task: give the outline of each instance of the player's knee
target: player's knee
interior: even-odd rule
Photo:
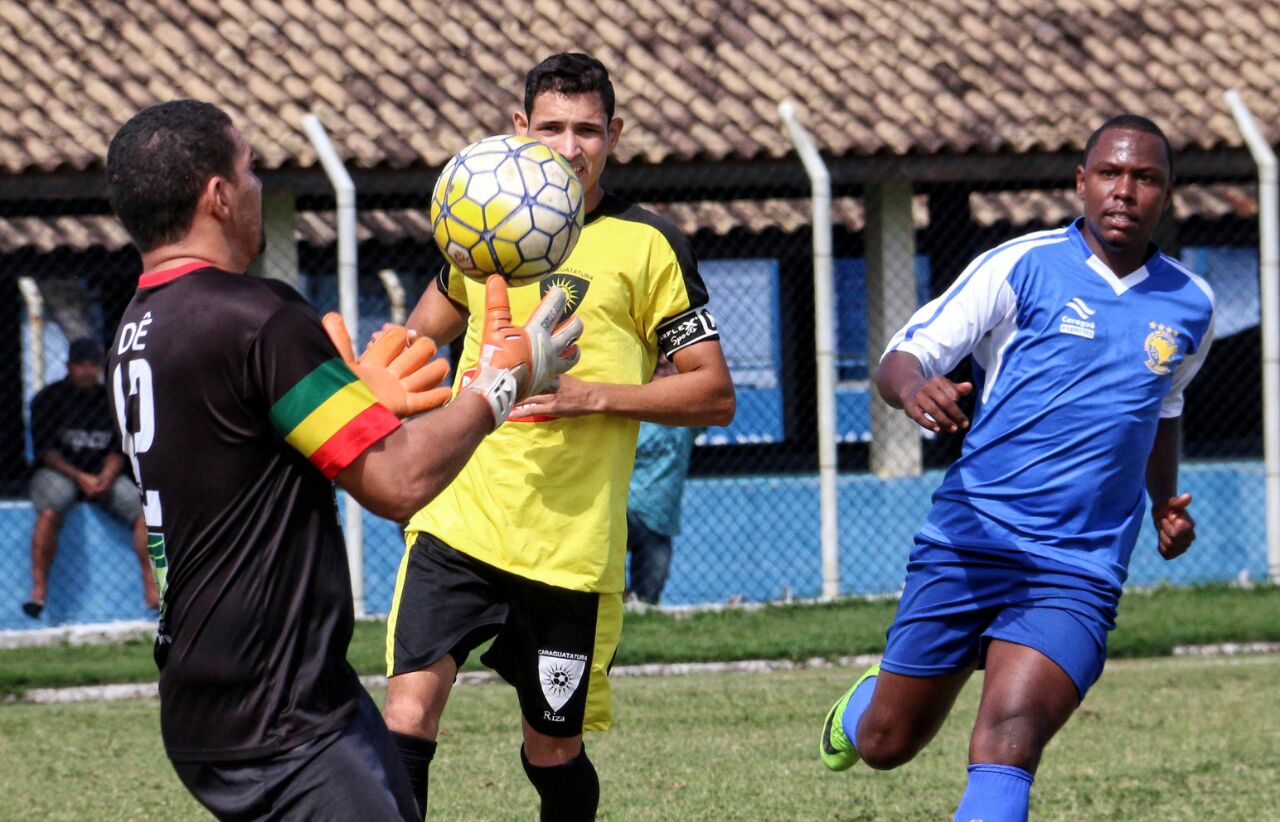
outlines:
[[[435,740],[438,735],[440,719],[443,711],[443,704],[437,705],[435,700],[419,693],[402,691],[389,687],[383,713],[385,723],[391,731],[405,735]]]
[[[389,697],[383,712],[384,719],[389,730],[403,735],[434,740],[438,737],[440,717],[425,710],[421,704],[408,700],[401,700],[394,702]]]
[[[877,770],[888,770],[896,768],[909,762],[918,753],[920,745],[900,728],[877,726],[873,723],[869,723],[864,720],[858,731],[857,748],[861,759],[867,766]]]
[[[971,749],[973,761],[1008,765],[1034,772],[1044,749],[1053,734],[1053,729],[1041,718],[1036,716],[1033,711],[1005,713],[988,719],[980,718],[974,728]]]
[[[583,749],[582,736],[563,738],[549,736],[532,732],[525,734],[524,745],[524,753],[531,765],[542,767],[549,767],[563,764],[577,758]]]

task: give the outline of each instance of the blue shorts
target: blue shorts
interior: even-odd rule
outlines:
[[[1081,699],[1101,674],[1105,662],[1108,632],[1114,628],[1119,591],[1070,565],[1020,551],[997,551],[956,548],[918,540],[910,557],[905,587],[895,619],[889,629],[882,668],[893,673],[919,677],[940,676],[983,664],[987,644],[993,639],[1028,646],[1046,655],[1063,669],[1075,683]]]

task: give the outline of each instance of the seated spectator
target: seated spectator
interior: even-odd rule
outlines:
[[[30,496],[37,515],[32,537],[32,590],[22,609],[29,617],[39,618],[46,603],[48,573],[57,549],[58,532],[69,509],[78,502],[87,501],[96,504],[133,527],[133,547],[141,566],[145,604],[150,609],[158,608],[159,601],[147,549],[147,535],[139,490],[127,471],[102,380],[104,354],[100,345],[91,338],[79,338],[70,344],[66,377],[40,391],[32,401],[31,420],[35,465],[30,484]]]

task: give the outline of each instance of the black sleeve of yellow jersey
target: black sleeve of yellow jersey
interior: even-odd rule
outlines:
[[[448,295],[449,291],[450,277],[452,266],[446,262],[440,269],[435,278],[441,293]]]
[[[717,324],[708,307],[709,294],[699,271],[696,257],[687,238],[666,221],[655,220],[653,224],[663,235],[670,247],[673,257],[665,269],[658,272],[654,286],[656,316],[660,318],[656,327],[657,346],[660,352],[669,357],[682,348],[703,341],[719,339]]]
[[[460,270],[446,262],[435,277],[439,290],[454,303],[465,310],[468,306],[464,276]]]

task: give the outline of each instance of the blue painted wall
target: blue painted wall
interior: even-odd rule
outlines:
[[[686,491],[683,535],[677,538],[671,576],[662,601],[667,604],[724,602],[735,596],[750,601],[816,597],[821,590],[817,477],[747,477],[691,481]],[[58,557],[52,568],[48,606],[42,619],[32,621],[19,610],[29,587],[29,534],[35,515],[26,502],[0,503],[0,534],[8,535],[0,555],[0,630],[146,618],[136,561],[130,549],[129,528],[89,506],[77,506],[64,525]],[[1199,541],[1189,554],[1174,562],[1162,561],[1155,552],[1153,531],[1147,528],[1135,553],[1128,584],[1142,586],[1235,580],[1243,570],[1257,581],[1266,577],[1263,465],[1257,461],[1192,463],[1183,466],[1181,489],[1192,491]],[[921,477],[888,481],[861,474],[841,476],[839,484],[842,592],[851,595],[890,593],[899,590],[912,535],[928,511],[929,497],[942,475],[932,472]],[[369,613],[385,613],[390,603],[404,542],[395,524],[367,515],[365,537],[366,602]]]
[[[663,597],[664,604],[685,604],[724,600],[735,595],[747,600],[772,600],[792,596],[809,599],[822,593],[818,478],[752,478],[694,481],[686,487],[684,533],[676,539],[671,575]],[[1197,521],[1198,541],[1190,552],[1172,563],[1159,558],[1153,530],[1147,525],[1133,554],[1127,586],[1235,581],[1244,570],[1256,581],[1266,579],[1264,468],[1260,461],[1188,463],[1182,467],[1180,489],[1194,494],[1191,510]],[[849,596],[899,591],[913,535],[928,513],[932,490],[941,482],[941,470],[915,478],[886,481],[865,474],[841,476],[838,484],[841,592]]]
[[[4,535],[4,545],[0,552],[0,630],[149,618],[150,613],[145,609],[139,564],[132,548],[131,528],[90,505],[76,505],[67,516],[60,534],[59,549],[50,572],[48,597],[44,613],[38,621],[28,618],[19,608],[30,592],[30,536],[36,514],[28,502],[1,502],[0,507],[0,534]]]

